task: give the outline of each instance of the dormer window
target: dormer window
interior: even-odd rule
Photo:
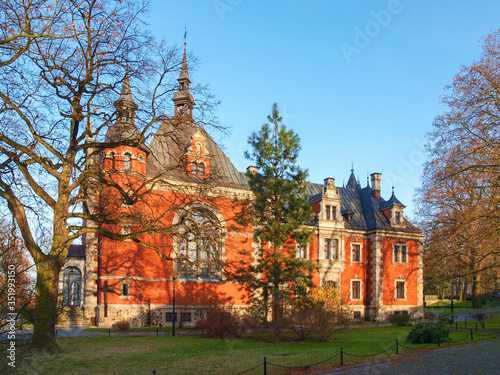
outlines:
[[[197,176],[204,176],[205,174],[205,164],[202,162],[192,162],[191,165],[191,174]]]
[[[398,211],[395,212],[395,216],[394,218],[395,224],[401,224],[401,213]]]

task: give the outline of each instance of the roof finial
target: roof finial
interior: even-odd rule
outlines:
[[[353,172],[354,171],[353,162],[351,162],[351,172]]]
[[[184,37],[184,49],[186,49],[187,41],[187,32],[188,34],[187,29],[185,24],[185,31],[183,39]]]
[[[392,184],[392,195],[394,195],[394,184]]]
[[[369,171],[367,171],[367,187],[369,187]]]

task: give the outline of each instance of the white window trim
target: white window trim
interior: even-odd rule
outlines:
[[[363,247],[361,242],[352,242],[350,248],[350,254],[351,258],[350,259],[351,263],[358,263],[362,264],[363,262]],[[359,245],[360,248],[359,261],[353,261],[353,245]]]
[[[321,255],[320,259],[335,261],[339,261],[343,259],[342,257],[341,246],[341,239],[337,237],[324,237],[322,240]],[[337,251],[338,257],[336,258],[333,257],[333,248],[334,247],[330,246],[330,258],[325,258],[325,251],[324,253],[326,239],[331,241],[336,240],[337,242]]]
[[[363,280],[359,279],[351,279],[350,282],[350,300],[353,301],[362,301],[363,299]],[[360,298],[358,299],[353,298],[353,282],[355,282],[358,281],[360,282]]]
[[[309,259],[309,245],[301,246],[300,244],[296,243],[296,254],[297,260],[298,259]],[[303,249],[301,248],[305,248],[305,257],[301,257],[297,256],[298,255],[300,255],[300,249]]]
[[[392,246],[392,263],[395,264],[408,264],[409,262],[409,247],[407,244],[399,242],[400,243],[394,243]],[[406,261],[396,260],[396,247],[398,247],[401,249],[401,247],[405,247],[406,251]],[[399,252],[399,258],[401,258],[401,251],[400,249]]]
[[[397,300],[407,300],[407,281],[404,279],[395,279],[394,282],[394,299]],[[403,282],[404,284],[404,298],[398,298],[397,295],[397,283],[399,282]]]

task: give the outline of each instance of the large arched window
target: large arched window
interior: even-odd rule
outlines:
[[[81,273],[79,269],[75,267],[69,267],[64,270],[63,275],[63,304],[66,306],[79,306],[81,302],[81,297],[82,277]]]
[[[214,214],[208,210],[203,208],[194,208],[183,216],[180,223],[179,233],[177,237],[177,260],[176,264],[178,273],[180,277],[191,278],[198,278],[220,279],[222,276],[222,255],[223,250],[222,231],[220,222]]]

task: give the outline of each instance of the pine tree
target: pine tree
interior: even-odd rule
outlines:
[[[308,200],[307,170],[303,170],[296,164],[300,149],[300,137],[281,124],[282,120],[276,102],[268,119],[270,124],[264,124],[259,132],[253,132],[248,141],[253,150],[244,154],[246,158],[253,161],[258,169],[256,173],[248,172],[247,176],[254,198],[250,204],[250,213],[253,219],[255,241],[260,244],[254,264],[246,269],[241,275],[252,294],[253,300],[262,306],[265,322],[270,305],[268,300],[272,300],[272,322],[278,322],[283,317],[283,305],[288,299],[304,296],[311,283],[313,264],[309,261],[296,258],[296,246],[306,246],[312,241],[313,229],[305,227],[305,223],[313,217],[313,212]]]

